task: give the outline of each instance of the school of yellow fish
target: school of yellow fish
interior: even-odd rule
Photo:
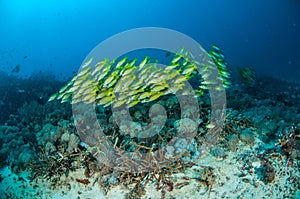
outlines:
[[[139,103],[144,103],[156,100],[165,95],[174,94],[184,89],[185,82],[196,77],[200,84],[199,88],[195,90],[198,95],[202,95],[205,89],[211,89],[210,85],[216,85],[218,81],[208,78],[212,72],[211,70],[217,66],[220,80],[222,85],[215,88],[223,89],[230,86],[230,72],[222,54],[218,46],[211,44],[212,49],[208,53],[213,61],[209,61],[204,65],[195,59],[194,55],[187,50],[182,49],[173,56],[169,64],[165,67],[158,66],[157,61],[153,61],[150,57],[146,56],[140,63],[137,59],[130,60],[126,57],[123,57],[117,61],[105,59],[100,61],[93,66],[89,65],[93,61],[93,56],[81,66],[81,70],[73,77],[71,81],[64,86],[57,92],[50,97],[48,101],[57,100],[74,104],[81,102],[88,103],[93,103],[96,105],[119,107],[120,106],[132,107]]]

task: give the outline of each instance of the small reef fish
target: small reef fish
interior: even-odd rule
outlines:
[[[92,72],[92,76],[94,76],[100,72],[101,71],[102,71],[107,62],[107,59],[105,59],[101,61],[96,64]]]
[[[116,59],[110,61],[106,59],[97,62],[93,68],[90,65],[94,57],[89,58],[82,66],[82,70],[72,78],[72,80],[49,98],[49,101],[56,99],[66,102],[70,102],[73,104],[78,102],[91,103],[105,107],[112,105],[114,107],[119,107],[124,105],[128,108],[136,105],[140,103],[146,103],[156,100],[165,95],[181,93],[190,94],[184,91],[185,82],[197,80],[200,84],[198,90],[195,92],[199,95],[203,95],[203,90],[210,89],[220,90],[225,87],[226,88],[230,86],[230,71],[218,47],[212,46],[213,49],[209,55],[211,57],[201,57],[202,61],[194,60],[195,56],[191,54],[188,50],[182,49],[174,55],[169,64],[164,68],[159,66],[157,60],[150,59],[147,55],[140,63],[137,59],[129,60],[125,56],[115,64]],[[220,76],[218,79],[212,79],[213,70],[216,70],[216,65]],[[221,86],[218,85],[222,82]],[[247,72],[242,73],[247,74]]]
[[[220,49],[217,45],[212,43],[212,44],[209,45],[214,49],[218,51],[220,51]]]
[[[90,57],[89,59],[82,64],[81,68],[84,68],[90,65],[94,58],[95,57]]]
[[[254,69],[249,67],[238,67],[238,71],[241,81],[249,86],[254,86],[256,82],[256,75]]]
[[[52,94],[48,100],[48,102],[52,101],[57,98],[58,94],[58,92],[57,92],[53,94]]]
[[[149,62],[149,58],[147,55],[142,61],[139,66],[141,68],[142,68]]]
[[[181,58],[182,60],[182,56],[180,55],[176,55],[171,62],[173,64],[177,63],[177,61],[178,63]]]
[[[165,70],[171,70],[176,69],[179,65],[179,63],[175,63],[177,64],[173,64],[166,67]]]
[[[127,107],[128,108],[130,108],[134,106],[139,103],[141,102],[139,100],[135,100],[131,102],[130,102]]]
[[[128,101],[125,99],[121,100],[119,100],[116,102],[112,104],[114,108],[115,108],[119,107],[123,105]]]
[[[117,64],[116,63],[115,69],[119,69],[127,60],[127,57],[122,58]]]

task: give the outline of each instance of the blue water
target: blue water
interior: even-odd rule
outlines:
[[[0,70],[10,72],[16,65],[20,64],[20,72],[16,75],[29,76],[32,72],[41,71],[51,71],[62,77],[72,76],[72,72],[76,71],[88,53],[103,40],[123,31],[135,28],[152,26],[172,29],[183,33],[191,37],[201,44],[204,48],[208,48],[210,43],[217,43],[222,49],[231,68],[239,66],[251,66],[259,73],[271,75],[290,80],[298,80],[300,76],[300,2],[296,0],[212,0],[208,1],[200,0],[151,0],[132,0],[128,1],[112,0],[108,1],[100,0],[67,0],[63,1],[53,0],[0,0]]]

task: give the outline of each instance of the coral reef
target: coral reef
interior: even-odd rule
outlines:
[[[0,118],[0,124],[15,125],[15,121],[19,122],[19,120],[24,118],[15,118],[18,114],[18,110],[26,103],[36,103],[34,101],[41,105],[45,104],[50,94],[54,92],[62,86],[64,82],[58,81],[55,75],[50,72],[42,72],[34,73],[28,78],[22,78],[11,75],[5,73],[0,71],[0,88],[3,92],[0,97],[0,107],[1,111]],[[8,121],[12,119],[14,121]]]
[[[297,198],[299,194],[300,175],[299,168],[299,128],[299,105],[294,101],[300,99],[300,86],[282,81],[275,89],[274,85],[279,82],[272,79],[256,77],[256,84],[246,90],[244,86],[229,82],[229,78],[225,75],[229,70],[222,65],[227,64],[217,46],[213,46],[210,55],[217,66],[223,79],[223,86],[230,86],[227,91],[228,102],[226,110],[226,118],[223,122],[223,128],[217,137],[210,137],[213,146],[207,151],[203,150],[208,132],[218,128],[209,122],[212,114],[219,115],[223,113],[220,109],[212,112],[209,93],[204,92],[194,98],[188,96],[180,101],[181,95],[168,94],[164,95],[156,95],[148,89],[146,97],[147,101],[131,104],[129,109],[122,109],[123,105],[128,108],[127,101],[122,101],[119,107],[109,108],[103,100],[99,105],[93,107],[93,111],[84,111],[83,115],[75,115],[86,108],[85,104],[77,104],[72,115],[70,104],[53,101],[44,104],[35,99],[25,100],[6,121],[2,121],[0,128],[0,157],[1,161],[0,192],[4,198],[112,198],[116,197],[127,198]],[[125,58],[115,62],[111,67],[121,67],[117,74],[108,73],[102,83],[105,94],[110,93],[109,88],[117,85],[106,79],[113,75],[128,73],[131,68],[134,74],[135,67],[149,62],[150,57],[139,63]],[[76,80],[58,92],[55,97],[61,96],[63,101],[69,99],[68,93],[75,85]],[[173,64],[184,64],[185,60],[178,55],[174,55]],[[101,74],[89,69],[83,69],[82,73],[94,72],[95,76]],[[158,93],[162,91],[157,88],[157,82],[152,82],[152,89],[158,89]],[[199,105],[199,112],[193,104],[193,98]],[[101,126],[93,133],[88,133],[97,125]],[[147,75],[156,74],[155,66]],[[48,96],[54,89],[49,89],[43,96]],[[199,86],[206,87],[201,78]],[[111,64],[108,60],[97,64]],[[182,68],[182,72],[188,73],[188,68]],[[134,93],[140,97],[141,93]],[[81,133],[87,136],[80,137]],[[156,73],[163,75],[162,71]],[[176,70],[181,68],[176,66]]]

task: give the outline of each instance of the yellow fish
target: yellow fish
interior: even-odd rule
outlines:
[[[48,102],[52,101],[57,98],[58,94],[58,92],[55,93],[49,97]]]
[[[123,58],[119,61],[115,67],[115,69],[119,69],[125,62],[127,59],[127,57],[125,57]]]
[[[130,102],[127,107],[128,108],[130,108],[134,106],[140,102],[139,100],[135,100],[131,102]]]
[[[157,99],[163,95],[163,93],[159,92],[157,93],[156,93],[150,97],[149,101],[153,101]]]
[[[82,68],[84,68],[90,65],[94,58],[95,57],[91,57],[86,61],[85,61],[81,67]]]
[[[147,64],[149,60],[148,61],[149,57],[147,55],[142,61],[139,66],[141,68],[142,68]]]

